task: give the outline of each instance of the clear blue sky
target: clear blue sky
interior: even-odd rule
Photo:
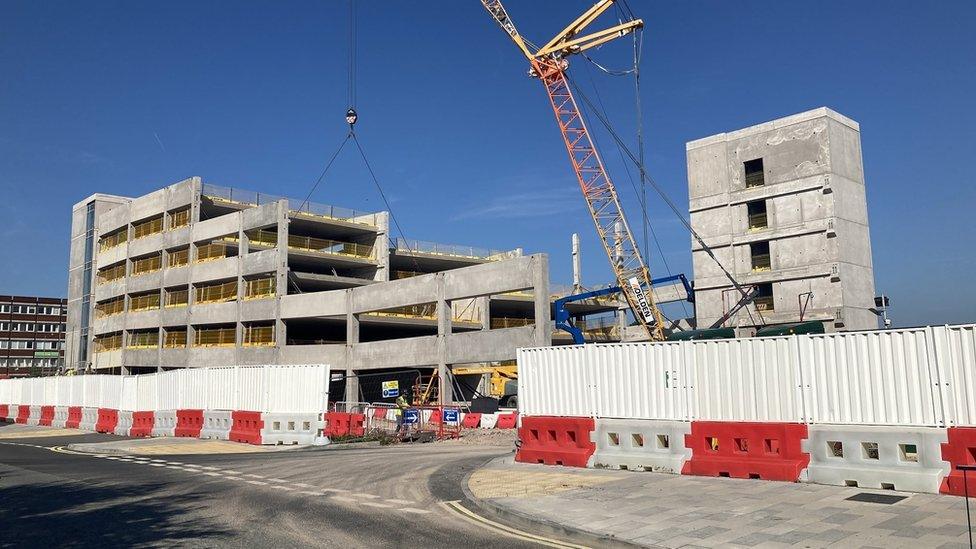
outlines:
[[[212,183],[303,198],[343,136],[347,95],[347,10],[345,2],[40,2],[7,0],[0,5],[0,234],[5,247],[0,264],[0,293],[65,295],[70,206],[93,192],[136,196],[195,174]],[[629,1],[647,25],[642,72],[649,170],[683,209],[687,204],[684,142],[825,105],[861,122],[877,288],[891,294],[896,325],[976,321],[976,296],[970,285],[976,266],[973,174],[976,73],[976,2],[647,2]],[[610,278],[539,82],[525,77],[525,62],[476,1],[359,2],[358,132],[407,237],[549,253],[553,280],[570,281],[569,233],[584,235],[585,283],[596,287]],[[383,207],[358,158],[347,149],[312,200],[365,210]],[[584,0],[510,0],[506,5],[524,35],[543,42],[590,3]],[[619,131],[634,140],[632,80],[598,74],[579,58],[573,63],[577,80],[589,86],[591,76]],[[690,272],[689,236],[653,195],[652,220],[672,272]],[[639,209],[618,154],[604,135],[604,152],[635,226]],[[605,65],[624,68],[629,64],[627,43],[594,54]],[[650,260],[656,277],[666,271],[656,250]]]

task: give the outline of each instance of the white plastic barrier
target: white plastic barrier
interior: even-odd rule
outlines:
[[[10,404],[8,407],[8,412],[6,418],[7,422],[15,422],[18,415],[19,409],[19,405],[15,404]]]
[[[40,420],[41,416],[41,405],[32,405],[28,408],[30,409],[29,416],[27,421],[27,425],[39,425]]]
[[[801,479],[820,484],[917,492],[939,493],[942,480],[950,471],[950,464],[942,460],[941,444],[947,442],[947,428],[811,425],[808,438],[802,442],[802,449],[810,454],[810,464]]]
[[[150,435],[157,437],[170,437],[175,436],[175,430],[177,419],[176,414],[176,410],[163,410],[154,412],[154,425]]]
[[[666,420],[642,420],[596,419],[594,430],[591,434],[591,441],[595,443],[596,449],[587,467],[631,470],[680,474],[685,461],[691,458],[692,452],[685,444],[685,435],[690,434],[692,423]]]
[[[63,428],[65,427],[68,416],[69,411],[67,406],[55,406],[54,411],[54,416],[51,425],[52,427]]]
[[[323,422],[318,419],[318,414],[310,413],[298,414],[276,413],[262,413],[263,428],[261,432],[262,438],[262,444],[285,445],[304,444],[313,444],[319,432],[323,427]]]
[[[482,414],[480,421],[479,427],[483,429],[492,429],[496,426],[498,419],[498,412],[491,414]]]
[[[232,427],[232,411],[227,411],[205,410],[203,414],[203,425],[199,438],[204,439],[210,439],[229,440],[229,434]]]
[[[129,436],[130,430],[133,424],[133,420],[132,411],[120,410],[118,412],[118,420],[113,434],[120,436]]]
[[[98,408],[94,407],[82,407],[82,413],[81,420],[78,428],[82,430],[95,431],[98,418]]]

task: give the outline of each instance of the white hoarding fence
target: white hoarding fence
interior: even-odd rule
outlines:
[[[519,349],[519,402],[522,414],[628,419],[793,422],[821,424],[941,426],[976,425],[976,325],[724,340],[613,344]]]
[[[0,404],[66,406],[115,409],[126,411],[149,411],[182,409],[235,410],[282,413],[320,413],[327,410],[329,367],[325,365],[270,365],[266,366],[243,366],[187,369],[135,376],[94,375],[0,380]]]

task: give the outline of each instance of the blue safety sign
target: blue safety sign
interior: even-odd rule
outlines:
[[[443,409],[443,419],[446,424],[459,424],[459,409]]]
[[[418,409],[406,409],[403,413],[403,422],[406,424],[415,424],[419,423],[420,418],[420,414]]]
[[[395,398],[399,396],[398,380],[391,381],[382,381],[382,398]]]

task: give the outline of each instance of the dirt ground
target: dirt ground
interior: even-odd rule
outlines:
[[[488,446],[507,447],[514,450],[517,433],[516,429],[479,429],[463,429],[461,435],[461,439],[451,439],[438,442],[438,444],[459,445],[473,445]]]

